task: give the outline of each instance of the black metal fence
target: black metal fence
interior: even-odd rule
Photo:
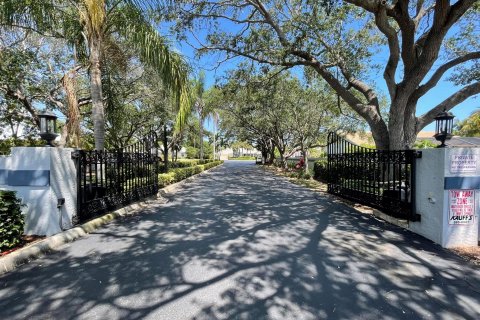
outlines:
[[[328,162],[327,166],[328,192],[364,204],[381,209],[387,214],[400,218],[416,221],[420,218],[415,211],[415,159],[421,157],[421,152],[413,150],[401,150],[397,151],[379,150],[362,147],[354,144],[334,133],[330,133],[328,137]]]
[[[158,162],[159,164],[157,135],[152,132],[139,142],[119,150],[111,151],[90,151],[78,150],[73,153],[72,157],[76,161],[77,171],[77,222],[82,222],[110,210],[118,208],[152,195],[158,193]]]

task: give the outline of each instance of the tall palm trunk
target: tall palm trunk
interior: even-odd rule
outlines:
[[[199,132],[200,144],[200,159],[203,159],[204,157],[203,139],[203,120],[204,119],[200,118]]]
[[[169,167],[168,158],[168,135],[167,126],[168,125],[164,124],[163,129],[163,150],[164,164],[164,168],[165,172],[168,172],[168,165]]]
[[[103,100],[103,95],[101,77],[101,39],[99,35],[92,35],[89,45],[90,47],[90,84],[92,103],[92,116],[94,128],[95,149],[100,151],[104,150],[105,138],[105,114]]]

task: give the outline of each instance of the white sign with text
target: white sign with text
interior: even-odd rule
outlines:
[[[450,165],[450,173],[475,173],[477,170],[478,162],[477,155],[475,154],[453,154],[452,156],[451,154]]]

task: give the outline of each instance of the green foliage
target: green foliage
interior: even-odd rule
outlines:
[[[163,173],[158,175],[159,183],[159,187],[164,187],[175,182],[175,180],[174,173],[172,172],[168,173]]]
[[[62,41],[50,39],[42,39],[36,34],[22,30],[15,30],[9,28],[1,30],[2,38],[0,42],[0,129],[7,136],[11,136],[15,138],[22,136],[36,135],[38,123],[36,106],[53,106],[52,101],[59,102],[58,90],[61,71],[59,71],[59,66],[65,64],[65,51],[56,46]]]
[[[249,150],[253,150],[254,148],[253,146],[246,141],[237,141],[233,143],[232,144],[231,146],[234,151],[238,151],[241,149]]]
[[[306,172],[303,170],[296,170],[298,171],[293,171],[288,174],[288,177],[296,179],[302,179],[307,180],[311,179],[312,176],[311,176],[310,172]]]
[[[375,144],[365,143],[361,143],[360,146],[366,148],[372,149],[376,149],[376,145]]]
[[[414,145],[414,149],[422,149],[435,148],[439,145],[438,144],[430,140],[426,140],[426,139],[424,140],[420,140],[416,141]]]
[[[209,143],[207,141],[203,141],[203,155],[204,159],[213,159],[213,146]]]
[[[6,155],[10,154],[12,146],[13,147],[25,147],[44,146],[45,142],[41,140],[37,139],[21,139],[9,138],[7,139],[0,139],[0,154]]]
[[[170,163],[169,167],[173,169],[174,168],[182,168],[194,166],[198,164],[198,161],[195,159],[181,159],[183,160],[178,160],[180,161]]]
[[[225,60],[243,57],[260,64],[265,73],[280,66],[288,69],[298,66],[304,69],[305,80],[310,83],[327,82],[330,87],[337,92],[340,100],[338,110],[343,115],[347,106],[354,110],[371,126],[378,148],[387,149],[398,149],[413,144],[413,133],[433,121],[433,116],[445,108],[450,109],[467,98],[478,94],[478,80],[480,76],[480,61],[478,54],[480,47],[478,21],[480,9],[479,1],[358,1],[282,1],[278,0],[262,1],[197,1],[177,0],[177,10],[169,14],[178,32],[186,39],[192,32],[201,44],[200,55],[219,50]],[[451,96],[444,96],[441,103],[435,106],[423,116],[415,117],[418,100],[449,77],[453,70],[453,82],[465,86]],[[382,103],[383,87],[388,87],[388,98]],[[227,24],[221,24],[225,20],[234,22],[236,27],[232,28]],[[384,75],[385,84],[379,85],[380,75]],[[281,118],[280,108],[269,108],[277,112]],[[257,82],[258,87],[272,81]],[[383,105],[389,105],[389,110],[383,110]],[[379,61],[379,56],[390,58]],[[408,100],[408,113],[404,110]],[[440,89],[439,94],[448,94]]]
[[[324,157],[326,156],[326,152],[320,149],[316,148],[313,148],[309,150],[309,157],[312,158],[319,158]]]
[[[252,156],[242,156],[238,157],[229,157],[229,160],[255,160],[256,158]]]
[[[199,149],[191,146],[187,146],[189,147],[186,147],[186,157],[189,159],[197,159],[199,156]]]
[[[468,118],[458,123],[456,127],[455,134],[458,135],[465,137],[480,137],[480,111],[475,111],[477,112],[472,113]]]
[[[319,160],[314,163],[314,178],[321,181],[326,181],[328,176],[328,171],[327,164],[328,164],[326,159],[321,159],[323,160]]]
[[[8,107],[15,103],[18,110],[25,109],[29,112],[17,112],[7,119],[0,113],[0,131],[6,124],[8,129],[20,119],[24,128],[26,123],[36,119],[34,106],[48,104],[62,112],[68,118],[75,118],[75,114],[88,115],[79,122],[90,134],[95,127],[94,138],[103,145],[103,121],[107,122],[107,148],[123,147],[139,131],[145,130],[158,121],[151,116],[160,113],[155,109],[163,102],[160,95],[167,91],[175,114],[172,119],[178,128],[183,127],[191,106],[188,79],[190,69],[180,54],[171,49],[169,41],[157,30],[147,9],[148,0],[138,0],[56,1],[2,0],[0,6],[0,23],[3,29],[0,49],[0,109],[4,109],[3,97],[10,99]],[[88,75],[88,69],[96,68],[97,64],[89,60],[95,57],[97,52],[102,57],[101,84]],[[158,93],[155,105],[139,97],[145,93],[144,87],[155,87],[151,90]],[[70,79],[73,89],[66,96],[64,79]],[[76,107],[70,108],[72,104],[65,101],[82,101],[82,112]],[[144,75],[149,71],[155,72],[156,80]],[[74,65],[75,71],[68,76],[64,73]],[[35,38],[40,45],[33,46],[29,38]],[[46,56],[41,54],[48,49],[53,52]],[[97,106],[91,109],[88,99]],[[164,90],[155,90],[160,83]],[[104,114],[105,101],[109,108]],[[11,35],[20,34],[16,39]],[[11,50],[9,46],[18,46]],[[87,86],[91,79],[92,86]],[[100,101],[102,92],[104,99]]]
[[[24,216],[21,211],[22,206],[14,191],[4,191],[0,190],[0,251],[15,247],[21,243],[24,229]]]
[[[246,65],[241,65],[236,71],[231,73],[226,84],[221,87],[223,91],[222,127],[230,130],[237,137],[237,141],[231,145],[234,150],[247,149],[253,149],[252,144],[265,154],[270,154],[274,146],[277,159],[293,150],[305,150],[326,144],[327,132],[339,130],[350,132],[356,129],[360,122],[351,116],[346,116],[340,112],[337,103],[337,97],[324,85],[318,84],[308,85],[296,78],[294,74],[286,72],[279,74],[277,70],[264,73],[260,70]]]
[[[164,187],[168,185],[185,179],[189,177],[202,172],[202,171],[210,169],[223,163],[223,161],[208,161],[202,160],[204,161],[198,160],[200,161],[191,161],[192,165],[193,166],[175,168],[171,169],[168,173],[163,173],[158,175],[159,179],[159,186]],[[201,163],[203,164],[196,164]]]
[[[204,170],[207,170],[214,167],[219,165],[223,163],[223,161],[215,160],[217,161],[212,161],[204,164],[203,166]]]

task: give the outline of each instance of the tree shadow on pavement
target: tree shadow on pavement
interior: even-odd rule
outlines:
[[[453,318],[480,319],[480,277],[478,269],[421,237],[357,212],[329,198],[317,195],[249,164],[225,164],[190,183],[170,198],[168,203],[155,205],[136,216],[121,219],[49,255],[0,278],[0,319],[92,319],[307,319],[332,318],[347,319]]]

